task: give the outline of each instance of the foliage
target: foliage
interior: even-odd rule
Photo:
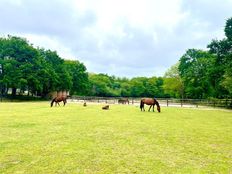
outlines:
[[[209,76],[210,72],[209,72],[213,67],[215,59],[215,57],[206,51],[198,50],[194,49],[190,49],[181,57],[179,67],[180,75],[183,80],[185,88],[185,93],[186,97],[191,98],[207,98],[210,93],[213,89],[210,89],[211,86]]]
[[[184,86],[184,93],[185,97],[190,98],[211,98],[209,97],[218,98],[232,98],[232,81],[231,77],[232,73],[232,18],[230,18],[226,21],[225,32],[226,38],[219,40],[213,39],[208,46],[209,50],[207,51],[192,49],[187,50],[185,54],[180,58],[179,73]],[[171,87],[173,90],[176,87]]]
[[[71,78],[72,84],[72,86],[70,90],[70,94],[82,95],[87,93],[89,88],[88,77],[88,73],[86,72],[86,68],[83,63],[78,62],[80,61],[65,60],[64,63],[65,68],[68,72]]]
[[[89,74],[89,80],[91,88],[91,92],[90,95],[97,96],[113,96],[120,97],[118,96],[129,97],[160,97],[164,97],[163,86],[163,78],[159,77],[160,78],[154,77],[149,78],[145,77],[138,77],[130,79],[124,78],[117,78],[113,76],[109,76],[106,74]]]
[[[180,62],[178,62],[169,69],[166,72],[164,76],[164,84],[163,86],[165,94],[169,96],[169,97],[180,98],[184,98],[183,93],[184,95],[184,86],[182,80],[180,76],[179,70],[178,68],[180,64]]]
[[[79,94],[86,92],[86,84],[88,84],[88,78],[85,66],[77,61],[66,61],[59,57],[59,55],[54,51],[47,50],[36,48],[29,44],[27,40],[25,39],[13,36],[9,36],[6,38],[0,38],[0,63],[2,68],[2,72],[0,75],[1,94],[7,94],[8,89],[12,87],[12,95],[16,95],[16,89],[18,89],[23,92],[23,91],[27,91],[33,95],[38,95],[44,97],[50,92],[55,91],[60,91],[64,90]]]
[[[225,30],[225,34],[228,40],[232,41],[232,17],[230,18],[226,21],[226,24],[224,32]]]

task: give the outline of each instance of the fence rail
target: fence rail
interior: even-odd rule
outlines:
[[[170,107],[170,106],[189,107],[199,107],[203,106],[214,107],[232,108],[232,99],[177,99],[167,98],[157,98],[161,106],[165,106]],[[128,97],[130,98],[114,97],[102,97],[82,96],[71,96],[69,100],[73,101],[82,102],[90,102],[99,103],[118,104],[118,99],[129,99],[129,103],[135,105],[139,105],[140,103],[141,98],[134,98]]]
[[[170,106],[183,107],[206,107],[204,106],[211,107],[219,107],[232,109],[232,99],[183,99],[165,98],[157,98],[157,99],[161,106],[165,106],[170,107]],[[72,102],[85,102],[102,103],[115,104],[119,104],[118,101],[120,99],[128,99],[130,104],[137,105],[141,104],[140,103],[141,98],[136,98],[130,97],[126,98],[120,97],[104,97],[86,96],[70,96],[68,100]],[[2,98],[2,96],[0,96],[0,102],[5,101],[19,101],[8,98]],[[33,98],[34,101],[37,98]],[[20,97],[19,100],[21,99]]]

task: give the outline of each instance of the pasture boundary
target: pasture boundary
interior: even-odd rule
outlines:
[[[157,99],[161,106],[174,107],[215,107],[228,108],[232,109],[232,99],[183,99],[163,98],[157,98]],[[105,97],[85,96],[71,96],[69,99],[69,101],[74,102],[85,102],[100,103],[115,104],[119,104],[118,101],[120,99],[128,99],[130,103],[131,104],[135,105],[139,105],[140,103],[141,98],[125,97]]]

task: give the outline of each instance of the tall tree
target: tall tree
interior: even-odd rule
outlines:
[[[212,95],[214,91],[211,84],[210,83],[210,72],[213,67],[215,59],[215,57],[206,51],[199,50],[193,49],[189,49],[181,58],[179,67],[180,75],[183,81],[185,87],[185,91],[186,97],[191,98],[206,98]]]
[[[228,19],[227,18],[226,25],[224,31],[226,36],[228,40],[232,41],[232,17]]]
[[[212,74],[211,80],[215,82],[213,84],[216,92],[216,96],[214,97],[223,98],[228,97],[232,97],[230,92],[231,81],[230,79],[232,72],[231,64],[232,60],[232,18],[230,18],[226,21],[226,25],[224,30],[225,32],[226,38],[225,38],[221,40],[212,40],[208,47],[211,54],[215,55],[216,59],[214,66],[214,67],[211,74]]]
[[[82,95],[87,94],[87,93],[89,89],[88,73],[86,72],[86,68],[83,63],[81,63],[78,61],[69,60],[65,60],[64,64],[66,69],[70,75],[72,80],[72,85],[71,89],[70,94]]]
[[[145,92],[146,88],[145,89],[145,84],[147,80],[147,78],[145,77],[135,77],[137,78],[132,78],[130,82],[131,90],[131,95],[132,97],[136,97],[145,96]]]
[[[35,60],[37,59],[38,53],[36,49],[31,45],[30,45],[26,39],[21,38],[12,36],[8,36],[7,38],[3,38],[0,40],[1,44],[0,51],[0,57],[3,67],[3,75],[4,77],[2,81],[5,84],[3,85],[9,87],[7,88],[12,88],[12,94],[15,95],[16,93],[16,89],[19,88],[19,89],[27,87],[30,85],[29,83],[37,88],[38,86],[35,81],[33,81],[36,77],[32,75],[34,78],[32,79],[28,79],[28,76],[23,75],[22,71],[26,67],[32,71],[30,72],[36,72],[31,69],[35,67]],[[29,65],[30,63],[30,66],[26,66]],[[27,74],[30,75],[32,74]]]
[[[169,97],[184,98],[184,86],[182,80],[180,76],[179,70],[178,68],[180,64],[180,62],[177,62],[175,65],[171,66],[171,68],[166,71],[164,77],[164,83],[163,87],[166,94],[167,95],[169,95]]]

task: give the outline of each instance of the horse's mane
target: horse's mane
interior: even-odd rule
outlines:
[[[160,107],[159,102],[155,99],[154,98],[155,104],[159,107]]]

